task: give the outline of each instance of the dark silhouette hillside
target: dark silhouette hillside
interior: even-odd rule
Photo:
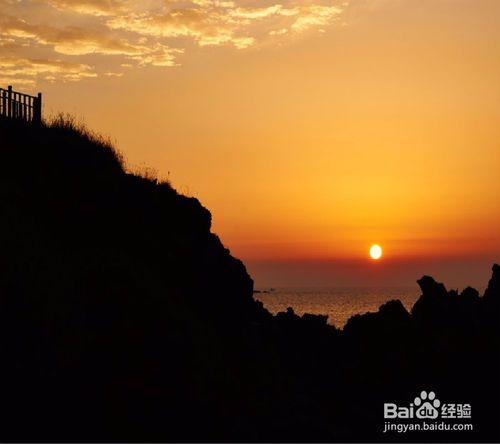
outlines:
[[[499,366],[500,267],[496,264],[485,296],[470,288],[459,294],[425,276],[419,282],[423,294],[409,314],[398,300],[385,303],[377,313],[353,316],[342,331],[328,324],[325,316],[295,315],[292,310],[273,316],[253,299],[253,283],[241,261],[234,259],[211,230],[211,214],[195,199],[179,195],[169,184],[127,173],[112,144],[61,118],[52,124],[38,126],[0,120],[0,313],[0,441],[274,441],[431,440],[494,441],[500,439],[498,425],[500,393]],[[444,399],[471,403],[475,430],[466,434],[383,435],[382,403],[398,399],[404,404],[422,390],[433,390]]]

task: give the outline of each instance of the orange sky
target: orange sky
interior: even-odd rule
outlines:
[[[0,81],[27,90],[43,90],[47,113],[65,110],[81,116],[93,128],[112,136],[132,167],[151,166],[182,192],[198,197],[213,213],[214,229],[234,254],[252,264],[303,261],[323,263],[366,260],[370,243],[381,243],[386,261],[421,263],[421,259],[480,263],[500,258],[500,2],[493,0],[441,0],[261,1],[224,2],[216,0],[176,1],[81,0],[23,1],[0,0]],[[258,281],[272,284],[273,274],[251,264]],[[426,272],[424,266],[411,270]],[[471,271],[471,281],[479,276]]]

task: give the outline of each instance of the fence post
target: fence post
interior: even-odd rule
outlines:
[[[1,91],[2,98],[1,96],[2,104],[2,116],[5,117],[7,116],[7,108],[6,110],[7,104],[7,93],[3,88]]]
[[[13,117],[12,95],[12,86],[8,86],[7,101],[7,117]]]
[[[34,99],[33,120],[36,123],[41,123],[42,107],[42,94],[38,93],[37,97]]]

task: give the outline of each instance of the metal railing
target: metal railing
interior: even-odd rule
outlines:
[[[36,96],[25,94],[19,92],[13,91],[12,86],[8,86],[7,89],[0,88],[0,117],[23,120],[29,122],[40,123],[42,119],[42,94],[40,93]]]

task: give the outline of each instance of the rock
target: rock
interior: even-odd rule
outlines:
[[[492,276],[485,291],[483,298],[486,303],[498,305],[500,300],[500,265],[494,264],[492,268]]]
[[[404,331],[410,326],[410,315],[400,300],[392,300],[381,305],[378,311],[374,313],[368,313],[356,315],[350,318],[347,322],[344,328],[344,334],[367,338],[371,337],[373,338],[381,336],[388,337],[398,330]]]
[[[416,282],[421,287],[422,293],[425,297],[442,298],[446,298],[448,294],[444,285],[444,284],[436,282],[432,277],[428,276],[424,276]]]
[[[446,290],[445,286],[441,283],[436,282],[431,276],[424,276],[417,281],[423,293],[416,302],[411,310],[411,314],[416,323],[420,325],[425,325],[425,329],[437,329],[442,327],[447,321],[449,314],[450,305],[452,297]]]

